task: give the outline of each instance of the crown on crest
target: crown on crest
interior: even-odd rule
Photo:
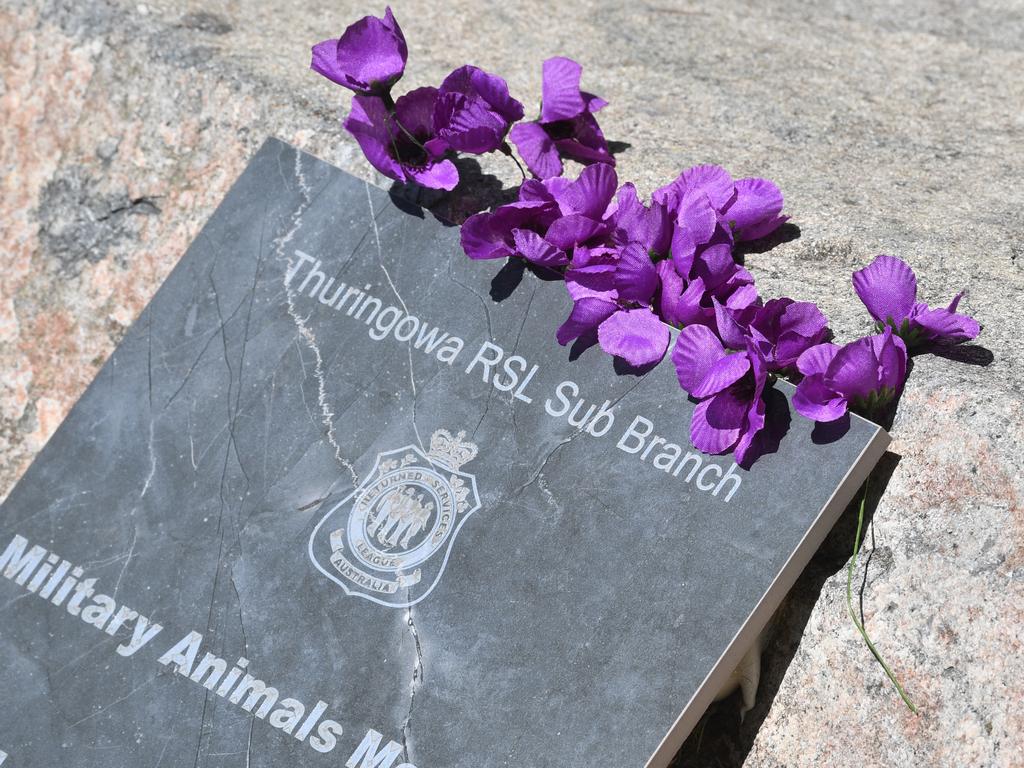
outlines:
[[[478,454],[478,446],[474,443],[465,440],[466,432],[461,430],[454,436],[448,431],[444,429],[438,429],[431,437],[428,458],[447,467],[456,472],[460,467],[473,459]]]

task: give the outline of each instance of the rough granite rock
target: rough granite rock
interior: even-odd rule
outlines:
[[[745,259],[764,293],[820,302],[841,339],[867,331],[871,326],[849,284],[849,274],[879,252],[897,253],[914,265],[928,301],[938,303],[969,285],[965,306],[985,327],[978,344],[947,357],[919,356],[892,429],[895,440],[873,483],[872,518],[858,579],[869,629],[921,708],[915,717],[901,704],[845,615],[845,573],[855,524],[849,509],[780,611],[766,649],[758,703],[740,724],[736,699],[717,705],[679,757],[678,765],[816,766],[837,765],[1015,766],[1024,763],[1024,457],[1023,320],[1018,304],[1024,273],[1024,6],[1005,0],[974,6],[941,0],[901,3],[678,2],[584,4],[583,9],[537,3],[395,3],[411,46],[408,87],[436,82],[466,60],[504,75],[515,95],[532,107],[539,99],[540,61],[559,53],[584,63],[584,85],[612,102],[600,117],[608,138],[631,145],[619,154],[619,173],[647,193],[690,164],[719,161],[738,175],[765,175],[780,183],[799,236]],[[0,493],[11,489],[267,134],[279,136],[364,178],[377,180],[337,122],[344,94],[307,70],[309,46],[378,7],[351,3],[189,2],[0,2],[0,238],[4,244],[0,293]],[[518,174],[507,158],[485,157],[482,170],[512,185]]]

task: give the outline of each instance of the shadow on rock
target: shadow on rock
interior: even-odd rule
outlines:
[[[614,156],[618,155],[632,148],[631,143],[620,141],[607,141],[609,153]]]
[[[744,264],[745,258],[748,254],[760,254],[768,251],[783,243],[790,242],[799,238],[801,234],[800,226],[790,223],[785,223],[771,234],[761,239],[738,243],[734,248],[734,256],[740,265]]]
[[[738,691],[711,706],[673,761],[670,768],[737,768],[743,765],[772,706],[801,641],[812,611],[818,602],[825,583],[845,568],[852,554],[861,497],[858,493],[842,514],[769,623],[764,635],[760,682],[754,708],[740,718],[740,695]],[[873,471],[865,511],[865,538],[871,534],[871,521],[880,499],[901,459],[897,454],[886,452]],[[861,592],[869,577],[871,558],[870,553],[865,562]],[[871,656],[865,647],[864,654]]]
[[[934,347],[928,351],[933,355],[956,362],[985,367],[991,364],[994,360],[994,354],[988,349],[978,344],[964,344],[950,347]]]

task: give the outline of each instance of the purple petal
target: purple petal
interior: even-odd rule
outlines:
[[[595,220],[582,214],[573,214],[556,219],[548,229],[545,236],[548,241],[560,248],[567,250],[598,235],[607,233],[610,227],[607,223]]]
[[[339,39],[329,39],[316,44],[312,47],[311,56],[311,69],[337,84],[350,88],[354,85],[350,79],[348,73],[341,68],[337,57]],[[362,83],[362,87],[357,92],[369,93],[368,84]]]
[[[852,274],[853,284],[858,295],[872,316],[879,322],[893,321],[897,326],[909,315],[914,305],[917,290],[916,277],[912,269],[901,260],[887,255],[880,255],[868,266]]]
[[[670,341],[670,330],[649,308],[641,308],[617,312],[599,325],[598,334],[599,342],[603,350],[612,355],[622,358],[632,366],[637,367],[655,363],[662,359]]]
[[[472,82],[472,76],[475,71],[483,71],[471,65],[464,65],[452,71],[442,82],[438,89],[442,95],[447,94],[476,95],[476,91]]]
[[[671,216],[663,205],[654,202],[649,209],[640,202],[633,183],[626,183],[620,189],[616,197],[614,215],[615,229],[614,240],[620,244],[631,242],[641,243],[647,251],[664,255],[668,252],[673,229],[673,224]]]
[[[714,311],[706,305],[707,290],[702,280],[698,277],[690,281],[682,295],[679,302],[680,322],[686,325],[693,324],[699,324],[714,329]]]
[[[686,230],[694,243],[698,245],[710,242],[719,224],[717,212],[709,198],[705,195],[699,194],[687,198],[682,206],[678,211],[676,220],[677,226]]]
[[[809,338],[793,332],[786,332],[780,335],[775,344],[773,356],[773,370],[786,371],[791,369],[804,351],[822,342],[826,338],[826,334],[823,330],[819,335]]]
[[[796,366],[800,373],[806,376],[818,374],[824,374],[840,348],[836,344],[824,343],[812,347],[804,351],[797,359]]]
[[[608,301],[617,301],[618,295],[615,286],[615,272],[616,266],[612,264],[593,264],[582,267],[574,267],[566,271],[565,276],[566,287],[571,297],[576,300],[587,297],[595,297],[604,299]]]
[[[338,40],[324,41],[313,47],[311,68],[331,80],[358,93],[379,95],[388,92],[393,84],[402,76],[407,58],[407,48],[405,39],[391,11],[388,7],[383,19],[367,16],[349,26]]]
[[[830,389],[841,394],[848,400],[867,396],[878,389],[878,362],[873,350],[871,337],[864,337],[841,348],[836,354],[824,375],[824,383]]]
[[[784,297],[769,300],[756,310],[751,325],[759,329],[769,338],[775,338],[780,332],[781,320],[787,309],[795,303],[792,299]]]
[[[563,346],[598,327],[618,310],[616,303],[597,298],[583,298],[575,302],[568,318],[557,330],[556,337],[559,344]]]
[[[980,333],[980,325],[971,317],[957,313],[947,308],[936,308],[917,314],[912,321],[912,325],[917,326],[925,331],[928,339],[935,342],[952,344],[959,343],[973,339]],[[955,307],[960,298],[959,294],[951,306]]]
[[[755,308],[761,303],[756,286],[753,282],[747,283],[740,282],[743,278],[741,274],[747,271],[737,265],[737,269],[724,284],[720,285],[716,293],[716,298],[726,297],[723,305],[732,310]]]
[[[670,251],[674,267],[679,274],[687,277],[691,276],[697,249],[697,245],[689,230],[683,227],[675,226],[672,237]]]
[[[423,187],[434,189],[441,189],[449,191],[455,188],[459,181],[458,170],[452,161],[446,159],[439,162],[431,163],[422,168],[406,167],[406,175]]]
[[[493,151],[501,146],[509,124],[480,99],[474,99],[455,93],[441,93],[437,100],[433,121],[439,139],[432,140],[426,144],[427,151],[436,157],[449,148],[461,152],[473,154],[482,154]]]
[[[725,307],[716,299],[712,297],[712,303],[714,310],[718,334],[726,346],[732,349],[745,349],[748,332],[745,324],[740,322],[737,313]]]
[[[827,320],[814,303],[804,302],[791,302],[778,316],[774,325],[774,361],[778,369],[786,369],[793,365],[801,354],[807,349],[821,343],[827,336]]]
[[[492,220],[494,214],[490,212],[481,212],[469,217],[462,225],[460,233],[461,244],[466,254],[469,258],[477,260],[502,258],[512,255],[515,249],[506,242],[504,230],[495,226]]]
[[[775,184],[765,179],[758,178],[740,179],[735,182],[736,198],[723,214],[734,231],[737,241],[754,240],[768,235],[787,220],[779,215],[783,207],[783,196]]]
[[[619,297],[626,301],[633,301],[641,303],[647,303],[651,300],[658,285],[658,273],[650,257],[644,247],[638,243],[631,243],[620,250],[620,255],[615,274],[615,284]]]
[[[689,325],[681,330],[677,338],[672,354],[672,361],[676,369],[677,377],[681,387],[689,393],[698,387],[713,365],[727,355],[721,342],[712,330],[702,325]]]
[[[792,332],[808,338],[811,338],[826,330],[828,323],[827,319],[816,304],[812,302],[792,302],[785,307],[779,317],[778,324],[781,333]]]
[[[531,172],[540,179],[559,176],[563,169],[563,164],[553,141],[540,124],[532,122],[515,124],[509,134],[509,138],[515,144],[520,155]]]
[[[602,219],[615,193],[617,182],[616,171],[608,165],[599,164],[584,168],[577,179],[569,185],[556,198],[564,215],[576,213],[595,220]]]
[[[542,68],[542,97],[541,120],[546,123],[571,119],[584,111],[585,105],[579,86],[582,68],[577,62],[565,57],[553,57],[544,62]]]
[[[439,94],[433,117],[435,132],[447,142],[445,147],[466,153],[481,154],[499,149],[511,124],[523,117],[523,106],[510,96],[506,82],[501,78],[490,74],[474,66],[466,65],[455,70],[446,77],[439,89]],[[436,154],[438,149],[427,146]]]
[[[734,274],[736,265],[733,255],[731,242],[727,241],[713,243],[699,249],[693,263],[692,274],[703,279],[709,290],[714,290],[723,284]],[[722,229],[718,231],[723,235],[727,234]]]
[[[642,242],[641,238],[633,234],[643,228],[642,221],[647,210],[640,200],[633,182],[627,182],[621,186],[615,196],[614,203],[609,207],[608,214],[613,218],[615,229],[613,240],[620,245],[624,245],[629,242]]]
[[[555,144],[561,155],[585,165],[593,163],[602,163],[614,166],[616,161],[610,152],[606,139],[594,116],[587,111],[569,121],[549,125],[561,135],[568,131],[568,136],[556,139]]]
[[[344,128],[354,136],[367,159],[373,167],[386,176],[399,181],[406,181],[407,177],[401,165],[391,155],[392,135],[388,127],[389,116],[384,102],[378,97],[357,95],[353,97],[351,110],[344,123]]]
[[[746,354],[740,353],[729,354],[715,362],[707,371],[704,377],[689,394],[696,398],[705,398],[724,390],[741,379],[751,369],[751,363]]]
[[[751,241],[766,237],[774,232],[791,219],[789,216],[778,216],[762,220],[759,224],[751,225],[738,236],[738,241]]]
[[[614,266],[618,260],[618,250],[612,247],[603,245],[582,245],[573,250],[572,259],[574,266],[610,265]]]
[[[665,260],[660,262],[655,266],[659,283],[658,293],[655,304],[655,309],[664,322],[678,326],[680,322],[681,309],[680,305],[685,285],[683,278],[677,273],[671,260]]]
[[[562,266],[568,264],[569,260],[565,252],[552,245],[534,231],[522,229],[515,229],[512,233],[516,250],[522,257],[535,264],[550,267]]]
[[[886,388],[901,392],[906,379],[907,359],[907,352],[905,344],[901,338],[893,333],[891,328],[886,327],[881,335],[871,337],[873,351],[877,360],[878,369],[878,388]]]
[[[671,183],[655,191],[652,199],[677,212],[690,198],[702,196],[707,197],[716,211],[722,210],[732,199],[735,193],[734,183],[731,177],[723,168],[713,165],[704,165],[691,168],[683,172]]]
[[[750,406],[747,413],[747,422],[734,449],[734,457],[738,465],[748,468],[759,447],[759,435],[765,426],[766,418],[766,403],[759,394]]]
[[[754,401],[759,400],[767,382],[768,371],[764,360],[758,352],[755,346],[748,340],[747,347],[747,355],[750,360],[751,370],[755,384],[755,391]],[[763,409],[759,412],[763,415]]]
[[[471,67],[471,83],[473,88],[480,97],[490,105],[493,110],[503,117],[506,122],[513,123],[522,119],[524,115],[523,104],[511,96],[506,81],[502,78],[475,67]]]
[[[731,450],[739,438],[748,406],[747,402],[727,390],[697,404],[692,415],[690,434],[692,444],[704,453],[719,454]]]
[[[521,202],[554,202],[554,197],[545,182],[537,179],[526,179],[520,184],[518,199]]]
[[[704,283],[698,277],[687,284],[683,278],[679,276],[670,260],[658,262],[657,267],[660,283],[660,288],[657,299],[657,311],[665,322],[678,327],[693,324],[698,324],[711,326],[713,322],[713,312],[703,304],[705,293]]]
[[[438,96],[438,89],[431,87],[422,87],[410,91],[397,99],[395,103],[395,118],[405,130],[418,137],[422,135],[429,136],[433,135],[433,120],[435,107]],[[394,135],[405,134],[398,127]]]
[[[584,101],[586,111],[592,113],[596,113],[608,105],[608,102],[602,98],[590,93],[581,91],[581,95]]]
[[[805,377],[798,385],[792,399],[793,406],[796,411],[807,418],[820,422],[831,422],[841,417],[847,412],[847,404],[844,398],[826,386],[822,374],[816,374]]]
[[[493,211],[477,213],[467,219],[461,227],[461,243],[467,255],[472,259],[490,259],[507,257],[514,253],[512,230],[526,227],[534,223],[543,214],[544,208],[551,204],[537,203],[521,203],[501,206]]]

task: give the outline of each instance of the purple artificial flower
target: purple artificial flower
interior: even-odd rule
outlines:
[[[541,117],[537,121],[520,123],[513,127],[510,136],[530,171],[540,179],[562,175],[563,167],[562,159],[567,157],[583,164],[602,163],[614,166],[615,160],[609,150],[607,142],[594,116],[607,102],[591,94],[579,90],[582,68],[576,61],[563,57],[555,57],[545,61],[543,65]]]
[[[556,267],[568,264],[571,250],[584,243],[603,237],[609,233],[612,225],[605,215],[616,189],[617,179],[613,169],[604,165],[585,168],[577,179],[571,182],[559,177],[543,180],[527,180],[521,185],[519,201],[471,216],[462,226],[461,240],[468,257],[475,259],[500,258],[517,255],[541,266]]]
[[[606,214],[617,187],[617,176],[613,168],[602,164],[585,167],[577,179],[561,188],[555,195],[561,215],[548,230],[545,238],[557,247],[567,250],[610,233],[612,225]]]
[[[673,326],[680,327],[693,324],[705,325],[717,331],[715,303],[721,304],[731,312],[740,312],[750,307],[760,306],[761,301],[755,286],[753,277],[745,268],[733,263],[727,277],[710,289],[701,276],[680,275],[673,260],[658,262],[657,269],[661,280],[655,306],[663,320]]]
[[[401,182],[414,182],[429,188],[451,190],[457,185],[459,178],[457,169],[449,159],[439,160],[428,153],[424,146],[434,137],[433,116],[438,94],[437,89],[429,87],[413,90],[396,100],[392,115],[383,98],[357,95],[353,98],[352,108],[344,126],[356,139],[369,162],[384,175]]]
[[[672,259],[678,272],[683,275],[701,279],[709,289],[715,289],[732,275],[736,266],[733,254],[734,239],[731,230],[722,222],[709,198],[703,194],[696,194],[684,200],[676,216],[676,224],[672,239],[671,248]]]
[[[487,211],[474,214],[463,223],[460,233],[462,247],[469,258],[477,260],[503,258],[518,255],[542,266],[555,267],[567,265],[570,259],[565,251],[552,245],[543,239],[548,227],[562,215],[555,195],[563,190],[570,183],[562,178],[543,181],[528,180],[521,184],[518,201]]]
[[[673,217],[662,203],[653,202],[648,207],[641,202],[633,184],[625,183],[618,191],[614,203],[609,212],[613,227],[611,239],[615,245],[622,246],[632,242],[640,243],[654,261],[668,256],[673,232]]]
[[[441,156],[448,150],[482,155],[500,148],[511,125],[522,118],[524,113],[522,104],[510,96],[506,81],[474,66],[466,65],[454,71],[445,79],[440,87],[433,117],[435,136],[425,147],[433,156]]]
[[[565,345],[579,338],[595,337],[605,352],[621,358],[634,367],[650,365],[662,360],[670,340],[670,330],[649,307],[657,282],[657,273],[648,255],[639,244],[633,243],[619,250],[604,248],[587,251],[587,264],[569,269],[565,276],[566,286],[575,303],[570,315],[555,334],[559,343]]]
[[[794,408],[805,417],[821,422],[833,421],[844,416],[851,407],[870,415],[888,404],[902,391],[907,371],[907,349],[902,339],[887,326],[881,334],[865,337],[841,347],[827,343],[812,347],[801,354],[797,361],[797,367],[804,377],[798,385],[792,400]]]
[[[361,95],[382,96],[389,94],[391,88],[403,75],[408,53],[405,38],[389,6],[383,19],[367,16],[349,26],[340,38],[321,42],[313,47],[311,68],[325,77]]]
[[[702,165],[685,170],[676,180],[654,192],[654,199],[665,205],[679,217],[686,219],[680,223],[695,228],[694,239],[695,244],[708,241],[699,239],[702,235],[709,238],[712,219],[708,207],[715,213],[714,222],[728,231],[731,241],[742,242],[759,239],[770,234],[789,219],[782,215],[783,196],[775,184],[765,179],[753,178],[734,180],[723,168],[713,165]],[[694,198],[707,203],[696,204]]]
[[[690,434],[693,445],[703,452],[717,454],[733,451],[738,465],[748,466],[754,457],[758,437],[766,425],[766,407],[764,395],[768,374],[765,362],[754,344],[749,342],[744,351],[728,352],[711,329],[702,325],[691,325],[681,330],[672,353],[672,358],[681,387],[699,401],[693,413]]]
[[[974,338],[980,333],[980,326],[973,318],[955,312],[964,293],[957,294],[946,308],[930,309],[926,303],[916,301],[917,283],[913,270],[902,260],[888,255],[880,255],[868,266],[853,273],[853,284],[858,295],[880,326],[889,325],[912,349],[931,344],[957,344]]]
[[[743,350],[750,340],[757,348],[770,372],[786,372],[794,366],[799,356],[806,350],[825,341],[829,333],[827,319],[816,305],[810,302],[796,302],[789,298],[773,299],[762,305],[758,302],[748,304],[744,307],[729,306],[728,302],[724,304],[713,298],[718,334],[728,348]]]

